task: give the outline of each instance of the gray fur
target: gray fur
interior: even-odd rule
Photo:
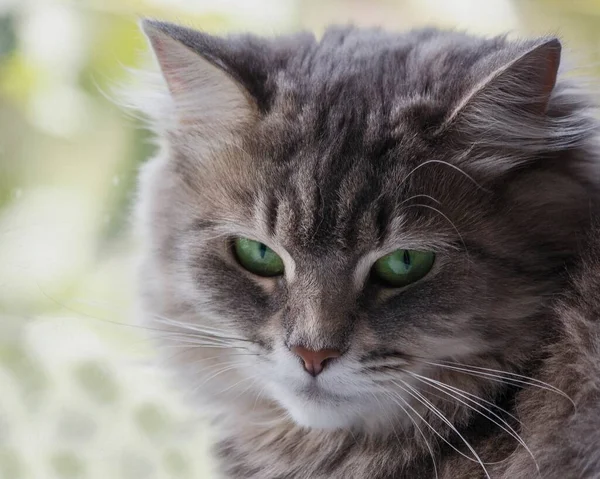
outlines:
[[[544,478],[595,477],[600,474],[600,329],[597,319],[600,265],[584,253],[600,184],[597,148],[598,129],[587,96],[557,73],[560,43],[551,38],[523,41],[479,38],[460,33],[428,29],[399,34],[351,28],[330,28],[319,41],[305,33],[273,39],[244,36],[218,38],[166,23],[143,23],[167,83],[160,101],[148,106],[162,149],[142,172],[139,214],[144,243],[141,283],[141,309],[144,319],[160,329],[159,343],[183,346],[165,357],[215,423],[221,471],[228,478],[327,478],[480,477],[517,478],[536,475],[536,461]],[[436,251],[436,263],[428,277],[403,290],[386,289],[369,277],[370,264],[399,247]],[[286,272],[283,278],[257,278],[241,268],[231,254],[231,237],[247,236],[268,244],[285,260]],[[309,380],[287,349],[293,343],[315,349],[334,348],[344,352],[318,378]],[[226,98],[220,110],[214,98]],[[312,399],[302,391],[317,391]]]

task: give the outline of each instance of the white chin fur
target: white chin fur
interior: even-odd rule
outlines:
[[[303,427],[318,429],[347,429],[355,425],[358,418],[351,403],[346,401],[340,402],[333,400],[321,400],[305,399],[295,394],[279,389],[272,388],[273,397],[287,410],[291,418],[299,425]]]

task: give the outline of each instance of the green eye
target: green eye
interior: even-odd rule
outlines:
[[[432,268],[436,255],[432,252],[427,252],[403,249],[399,249],[375,261],[373,268],[373,273],[381,280],[390,286],[395,287],[404,287],[424,277]]]
[[[247,238],[236,238],[234,242],[234,248],[235,254],[240,264],[249,271],[259,276],[267,277],[281,275],[284,271],[284,265],[282,259],[271,249],[264,244]]]

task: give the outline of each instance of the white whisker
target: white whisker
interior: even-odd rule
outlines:
[[[199,324],[193,324],[169,318],[160,315],[154,314],[152,316],[164,323],[170,325],[175,326],[181,329],[209,335],[216,337],[246,342],[253,342],[249,340],[229,335],[226,332],[213,327]]]
[[[493,369],[491,368],[486,368],[477,366],[467,365],[460,363],[453,362],[444,360],[440,362],[447,364],[462,367],[466,367],[472,369],[501,374],[507,375],[526,380],[535,382],[550,388],[554,389],[558,392],[562,392],[561,390],[550,384],[534,378],[512,372]]]
[[[405,407],[397,401],[397,399],[392,395],[388,393],[386,395],[400,407],[406,415],[411,421],[420,434],[423,439],[426,446],[430,454],[435,475],[435,479],[439,479],[435,455],[434,456],[433,450],[423,431],[420,427],[415,419],[410,415]],[[398,436],[394,427],[393,422],[391,422],[392,430],[398,441],[400,444],[400,440]],[[406,400],[400,396],[397,397],[400,399],[406,404]],[[372,393],[372,394],[378,402],[380,402],[376,395]]]
[[[255,411],[257,405],[262,395],[266,388],[266,385],[263,385],[259,392],[257,392],[255,400],[253,404],[252,411]]]
[[[407,371],[404,371],[416,379],[445,394],[472,410],[478,413],[499,427],[521,444],[531,457],[539,473],[540,471],[539,466],[532,452],[525,442],[515,430],[503,419],[500,416],[468,396],[457,391],[453,388],[440,381],[439,381]],[[483,414],[479,409],[453,395],[455,394],[462,397],[467,401],[470,401],[497,418],[499,422]]]
[[[459,437],[471,452],[481,466],[487,478],[487,479],[491,479],[487,470],[481,458],[467,440],[460,433],[448,418],[443,415],[439,409],[413,387],[404,381],[401,381],[406,387],[412,391],[412,393],[394,381],[391,382],[409,394],[417,399],[420,399],[423,404],[429,407],[429,409],[452,429]]]
[[[492,407],[501,411],[521,425],[521,427],[526,428],[526,426],[516,416],[501,408],[498,405],[491,401],[486,400],[476,395],[463,390],[454,386],[451,386],[440,381],[435,381],[437,380],[406,371],[411,375],[413,374],[417,377],[436,382],[453,391],[470,397],[474,402],[487,404]]]
[[[252,380],[256,383],[256,378],[259,376],[250,376],[240,380],[217,393],[219,395],[224,393],[236,387],[240,384],[247,381]],[[251,383],[250,388],[252,385]]]
[[[227,365],[213,374],[212,374],[206,378],[198,385],[192,390],[193,394],[195,392],[210,381],[220,375],[226,372],[230,371],[239,367],[245,365],[245,363],[237,362],[223,362],[211,366],[202,370],[202,372],[213,369],[220,366]]]
[[[198,342],[190,341],[177,341],[184,344],[164,344],[159,347],[166,348],[175,348],[173,349],[184,348],[189,349],[196,348],[219,349],[245,349],[244,347],[238,346],[218,344],[214,344]]]
[[[462,235],[452,220],[445,214],[438,209],[429,205],[418,203],[420,204],[412,204],[404,206],[404,208],[421,207],[432,210],[442,216],[452,227],[455,231],[459,238],[463,246],[464,251],[467,256],[467,260],[470,264],[471,261],[467,246]]]
[[[453,169],[460,173],[473,183],[478,188],[486,193],[490,193],[490,191],[482,186],[472,177],[460,168],[457,166],[442,160],[431,159],[424,162],[420,164],[411,170],[404,178],[400,184],[402,185],[411,175],[421,168],[429,164],[441,164],[448,167]]]
[[[402,400],[406,406],[418,416],[428,427],[431,431],[451,448],[460,455],[466,459],[472,462],[478,462],[478,461],[470,457],[458,449],[436,430],[415,408],[411,406],[409,402],[405,400],[401,395],[394,396]],[[391,394],[391,392],[381,387],[380,390],[387,394]],[[427,405],[417,398],[415,398],[418,402],[428,407]],[[402,386],[396,384],[396,385],[402,389]],[[405,390],[409,394],[411,393]]]
[[[479,370],[486,368],[481,368],[461,365],[462,367],[447,364],[422,361],[425,363],[431,365],[465,373],[473,376],[487,378],[492,381],[505,383],[512,385],[527,385],[554,392],[568,399],[576,410],[576,406],[573,400],[563,391],[549,384],[533,378],[503,371],[497,371],[501,374],[495,374]],[[508,375],[516,376],[514,377],[505,377]]]
[[[414,199],[419,198],[426,198],[434,202],[439,205],[441,205],[441,202],[429,195],[425,194],[417,194],[405,199],[398,204],[398,206],[400,206]]]

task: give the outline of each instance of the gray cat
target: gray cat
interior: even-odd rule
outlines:
[[[137,104],[150,118],[161,144],[159,154],[142,169],[138,212],[144,241],[141,281],[141,313],[168,351],[164,358],[213,422],[217,436],[215,451],[223,477],[248,479],[435,478],[600,478],[600,241],[592,226],[600,186],[599,131],[588,96],[558,73],[562,46],[556,38],[516,41],[428,29],[399,34],[352,28],[331,28],[318,40],[306,33],[268,39],[247,35],[219,38],[168,23],[144,20],[143,27],[160,66],[162,82],[150,93],[140,95]]]

